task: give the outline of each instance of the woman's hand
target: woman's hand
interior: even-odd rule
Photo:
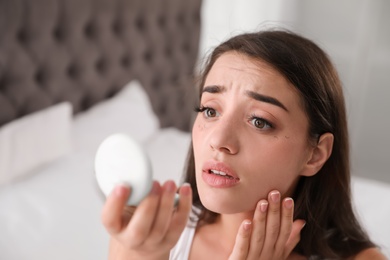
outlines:
[[[110,255],[109,259],[168,259],[170,250],[177,242],[187,222],[192,202],[192,194],[191,187],[186,184],[181,187],[179,192],[180,198],[177,207],[174,206],[174,198],[176,191],[176,184],[172,181],[166,181],[162,187],[158,182],[154,182],[150,194],[141,202],[137,208],[126,206],[126,203],[131,192],[130,188],[123,186],[117,186],[107,199],[102,212],[102,220],[103,224],[111,236]]]
[[[273,259],[287,259],[300,239],[300,232],[305,224],[305,220],[297,220],[293,221],[294,203],[291,198],[285,198],[281,203],[281,194],[277,191],[271,191],[268,196],[268,200],[262,200],[258,202],[254,215],[253,220],[245,220],[241,225],[238,232],[233,250],[228,260],[251,259],[257,260],[262,259],[270,260]]]

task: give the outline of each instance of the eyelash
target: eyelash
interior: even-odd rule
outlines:
[[[202,112],[203,112],[207,109],[209,108],[207,107],[202,106],[198,106],[194,108],[194,111],[199,113]]]
[[[260,130],[269,129],[273,129],[274,127],[272,123],[271,123],[267,120],[263,118],[259,117],[255,115],[251,115],[249,118],[250,123],[251,122],[255,120],[259,120],[263,122],[266,125],[262,128],[257,127],[253,124],[255,123],[252,123],[256,128]]]
[[[194,112],[203,113],[210,111],[214,111],[216,113],[215,109],[211,108],[212,107],[198,106],[200,107],[196,107],[194,110],[196,111]],[[206,117],[211,117],[209,116],[208,116],[205,114]]]
[[[254,123],[252,123],[253,126],[260,130],[269,129],[273,129],[274,127],[272,123],[271,123],[267,120],[263,118],[259,117],[255,115],[252,115],[248,118],[250,122],[253,122],[254,120],[258,120],[263,122],[266,125],[262,128],[256,127]],[[211,108],[212,107],[199,106],[199,107],[194,108],[195,112],[202,113],[206,113],[209,111],[213,111],[216,113],[215,109]],[[214,116],[209,116],[206,114],[204,115],[207,117],[212,117]]]

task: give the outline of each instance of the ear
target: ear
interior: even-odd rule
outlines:
[[[309,157],[305,166],[301,174],[303,176],[312,176],[316,174],[322,167],[331,155],[333,146],[334,138],[333,134],[329,133],[324,133],[326,134],[321,135],[318,142],[316,146],[312,148]]]

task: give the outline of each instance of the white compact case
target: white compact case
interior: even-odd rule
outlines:
[[[151,189],[153,180],[151,163],[146,153],[138,143],[126,134],[119,133],[108,136],[100,145],[95,156],[95,171],[98,184],[105,195],[108,196],[116,185],[120,184],[124,184],[131,187],[131,195],[127,203],[129,205],[136,206],[140,203],[142,199],[148,195]]]

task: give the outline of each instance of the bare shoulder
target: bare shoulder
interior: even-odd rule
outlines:
[[[368,259],[373,260],[387,260],[388,258],[381,253],[377,248],[370,248],[365,250],[364,250],[360,252],[360,253],[355,256],[354,260],[364,260]]]

